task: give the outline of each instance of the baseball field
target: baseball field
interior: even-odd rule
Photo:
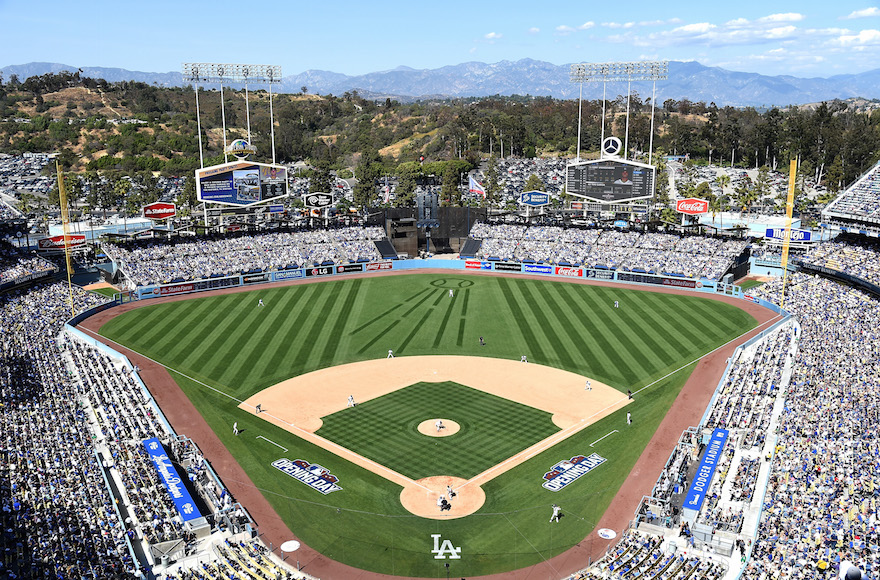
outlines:
[[[465,275],[452,272],[330,280],[142,306],[112,319],[101,328],[102,335],[166,366],[177,383],[294,534],[314,550],[357,568],[401,576],[464,577],[512,570],[543,562],[582,541],[590,534],[655,431],[700,357],[757,326],[754,318],[736,307],[707,298],[547,280]],[[439,511],[434,502],[448,483],[457,491],[450,510]],[[565,471],[580,462],[593,467],[563,484]],[[430,433],[438,418],[457,431]],[[563,508],[561,522],[549,523],[553,503]],[[417,501],[406,501],[406,489]]]

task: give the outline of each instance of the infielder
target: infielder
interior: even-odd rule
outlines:
[[[233,432],[235,436],[238,436],[239,434],[239,430],[237,424],[237,422],[234,422],[233,427]]]
[[[349,395],[348,398],[348,407],[355,407],[356,405],[353,395]]]
[[[561,509],[558,505],[554,504],[552,506],[552,514],[550,519],[549,522],[559,522]]]
[[[439,434],[444,427],[444,426],[442,422],[439,418],[435,424],[436,429]]]
[[[522,354],[520,362],[524,363],[528,363],[527,356]]]
[[[632,424],[631,414],[629,411],[627,414],[627,424],[630,425]]]
[[[591,381],[586,379],[585,390],[590,391],[592,390],[591,383]]]
[[[388,350],[387,358],[389,359],[394,358],[393,350],[391,349]]]

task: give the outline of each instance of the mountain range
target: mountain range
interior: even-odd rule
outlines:
[[[324,70],[310,70],[284,77],[277,92],[296,93],[306,86],[308,93],[341,95],[356,90],[363,98],[382,99],[388,97],[404,101],[431,99],[518,95],[549,96],[562,99],[578,98],[578,85],[569,81],[570,64],[560,65],[529,59],[492,63],[470,62],[433,69],[416,69],[404,67],[354,76]],[[670,61],[667,80],[657,81],[657,102],[662,103],[667,99],[714,102],[719,106],[778,107],[857,97],[872,100],[880,98],[880,68],[858,74],[838,75],[827,78],[804,78],[787,75],[770,76],[705,66],[694,61],[684,62]],[[31,76],[81,69],[84,76],[115,82],[129,80],[164,86],[182,86],[186,84],[180,72],[155,73],[103,67],[77,67],[63,64],[34,62],[0,68],[4,81],[14,74],[22,81]],[[603,86],[599,83],[584,85],[584,99],[601,98]],[[632,82],[632,90],[645,99],[651,96],[652,84],[648,82]],[[625,82],[610,82],[607,87],[608,99],[627,92]]]

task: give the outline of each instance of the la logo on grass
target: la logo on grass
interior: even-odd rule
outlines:
[[[450,540],[444,540],[440,543],[441,534],[432,534],[433,542],[433,550],[430,551],[435,554],[434,559],[446,559],[448,554],[449,559],[461,559],[461,547],[454,547]]]

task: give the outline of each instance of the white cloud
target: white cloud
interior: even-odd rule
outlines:
[[[763,23],[795,22],[801,21],[805,18],[804,15],[797,13],[779,13],[759,18],[756,22]]]
[[[588,21],[578,26],[578,30],[586,30],[594,27],[595,23],[592,21]]]
[[[540,31],[540,29],[536,27],[532,27],[527,30],[528,34],[533,34],[531,35],[538,34]]]
[[[632,28],[636,24],[633,22],[627,22],[623,23],[613,22],[604,22],[601,26],[613,29],[625,29]]]
[[[675,33],[682,34],[705,34],[717,28],[717,26],[710,23],[702,22],[704,23],[694,23],[681,26],[676,28],[671,31],[674,35]]]
[[[859,48],[869,46],[876,46],[880,45],[880,31],[872,29],[861,30],[858,34],[846,34],[839,36],[835,43],[845,47]]]
[[[570,26],[566,25],[558,25],[555,30],[559,34],[566,35],[572,33],[570,32],[574,32],[574,28]]]
[[[494,40],[502,38],[502,34],[494,32],[490,32],[485,35],[484,38],[488,40]]]
[[[853,19],[880,16],[880,8],[876,7],[869,7],[864,9],[854,11],[845,17],[841,17],[841,19]]]

